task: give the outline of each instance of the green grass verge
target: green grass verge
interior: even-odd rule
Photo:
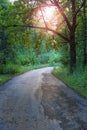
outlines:
[[[84,72],[80,72],[77,70],[72,74],[69,73],[68,69],[64,68],[55,68],[52,73],[54,73],[52,74],[66,83],[64,84],[66,84],[70,87],[77,91],[78,93],[87,98],[87,68]]]
[[[24,73],[31,70],[45,67],[50,66],[47,64],[40,64],[40,65],[26,66],[15,66],[17,67],[13,66],[13,68],[10,68],[12,69],[8,72],[3,74],[0,74],[0,85],[11,79],[13,77]],[[9,74],[9,72],[10,72],[10,73]],[[12,74],[12,72],[13,72],[13,73]]]
[[[7,74],[9,75],[5,74],[0,74],[0,85],[4,83],[10,79],[11,79],[11,75]]]

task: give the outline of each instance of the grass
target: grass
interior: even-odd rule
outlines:
[[[40,64],[40,65],[26,66],[19,66],[17,67],[16,65],[16,69],[14,65],[14,72],[13,70],[11,71],[9,72],[11,73],[8,73],[0,74],[0,85],[4,83],[13,77],[24,73],[31,70],[45,67],[50,66],[47,64]],[[12,72],[13,72],[13,73],[12,74]]]
[[[65,83],[66,84],[70,87],[75,90],[81,95],[87,98],[87,69],[83,72],[78,70],[74,70],[76,71],[72,74],[70,74],[67,68],[55,68],[52,73],[53,73],[53,75],[60,79],[64,81]]]
[[[0,74],[0,85],[4,83],[10,79],[11,79],[11,75],[4,74]]]

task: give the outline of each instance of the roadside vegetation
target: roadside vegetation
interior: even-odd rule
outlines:
[[[48,4],[47,1],[40,0],[42,1],[34,1],[33,3],[26,0],[18,0],[14,2],[14,4],[10,3],[9,0],[0,0],[0,85],[14,76],[21,74],[30,70],[47,66],[53,66],[58,69],[53,69],[53,74],[57,77],[61,79],[67,84],[71,87],[73,88],[81,94],[87,97],[87,8],[87,4],[86,0],[82,1],[76,0],[78,1],[67,1],[61,0],[61,2],[54,0],[51,1],[54,6],[57,6],[58,9],[53,12],[52,12],[54,9],[51,10],[52,14],[50,15],[50,11],[48,7],[45,8],[46,10],[44,10],[44,6],[41,5]],[[40,6],[43,7],[42,11],[41,12]],[[47,13],[44,14],[45,11],[47,11]],[[40,16],[37,15],[39,14]]]
[[[62,67],[64,68],[59,67],[57,68],[55,68],[52,73],[53,73],[54,76],[60,79],[67,85],[71,88],[75,90],[80,94],[87,98],[87,67],[84,72],[80,70],[81,71],[75,70],[76,71],[72,74],[70,74],[68,68]]]
[[[10,75],[2,74],[0,74],[0,85],[4,83],[10,79],[12,77]]]
[[[25,66],[20,66],[20,67],[17,65],[14,66],[14,64],[12,68],[11,67],[9,72],[8,73],[8,68],[5,69],[7,69],[7,73],[5,72],[0,74],[0,85],[2,85],[2,84],[16,76],[24,73],[34,69],[37,69],[48,66],[48,64],[43,64],[45,65],[39,65],[27,66],[29,65]],[[16,66],[16,67],[15,68],[15,66]],[[16,69],[17,69],[17,70],[16,71]]]

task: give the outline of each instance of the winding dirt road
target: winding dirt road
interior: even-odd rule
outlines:
[[[0,130],[87,130],[87,100],[86,100],[81,97],[59,80],[54,77],[51,73],[51,72],[53,68],[51,67],[46,67],[48,68],[44,68],[31,71],[16,77],[4,84],[5,85],[0,86]]]

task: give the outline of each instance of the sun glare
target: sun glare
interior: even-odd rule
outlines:
[[[17,0],[8,0],[12,3]]]
[[[46,22],[50,24],[52,21],[52,20],[54,17],[56,9],[55,7],[50,7],[46,6],[48,7],[43,7],[38,10],[37,15],[41,22],[42,20],[43,22],[43,16],[45,21]]]
[[[47,25],[47,27],[55,30],[56,29],[57,29],[58,24],[60,24],[62,20],[62,18],[59,12],[58,13],[58,9],[54,6],[42,6],[41,9],[40,7],[36,13],[35,19],[37,22],[35,23],[44,27]]]
[[[55,8],[53,7],[45,7],[45,9],[43,9],[43,15],[45,16],[45,20],[48,21],[50,21],[53,17],[55,10]]]

